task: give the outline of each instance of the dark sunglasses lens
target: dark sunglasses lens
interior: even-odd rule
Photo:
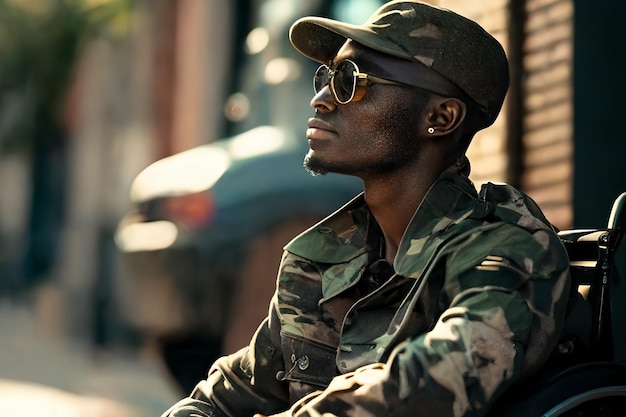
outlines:
[[[349,61],[342,61],[337,66],[333,82],[333,86],[338,100],[342,103],[347,103],[353,96],[356,85],[355,73],[356,69],[353,63]]]
[[[314,90],[316,94],[327,85],[329,81],[329,68],[325,65],[321,65],[316,71],[314,75]]]

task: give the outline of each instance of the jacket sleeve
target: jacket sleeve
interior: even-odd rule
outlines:
[[[369,365],[333,379],[327,389],[305,398],[290,410],[294,416],[403,416],[483,416],[499,395],[533,367],[539,366],[547,359],[556,341],[564,312],[569,278],[566,260],[558,247],[542,250],[547,259],[533,259],[542,263],[541,269],[530,262],[521,263],[499,256],[484,256],[482,262],[460,270],[454,266],[461,261],[449,256],[446,267],[446,285],[443,290],[452,300],[431,331],[409,339],[398,345],[385,363]]]
[[[208,377],[197,385],[189,397],[181,400],[164,413],[161,417],[227,417],[252,416],[256,413],[265,414],[272,414],[288,408],[287,389],[284,383],[276,380],[276,374],[284,368],[280,348],[279,327],[273,301],[272,301],[269,315],[256,332],[249,346],[233,354],[218,359],[209,371]]]
[[[441,316],[433,330],[420,336],[407,340],[396,347],[386,363],[369,365],[335,378],[325,391],[305,399],[291,410],[296,417],[325,415],[346,416],[350,415],[369,416],[461,416],[471,410],[479,417],[496,392],[512,382],[515,375],[519,374],[524,355],[524,345],[516,338],[523,338],[527,329],[510,329],[503,317],[513,308],[521,326],[530,326],[531,314],[518,295],[496,291],[485,291],[466,300],[467,305],[450,308]],[[471,303],[481,303],[483,307],[478,309]]]

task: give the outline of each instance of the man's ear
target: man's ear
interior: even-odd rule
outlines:
[[[430,126],[428,132],[432,134],[440,136],[449,134],[456,130],[461,125],[465,118],[467,113],[467,107],[461,100],[454,98],[436,97],[433,101],[433,106],[431,112],[428,113]],[[430,127],[435,130],[432,133]]]

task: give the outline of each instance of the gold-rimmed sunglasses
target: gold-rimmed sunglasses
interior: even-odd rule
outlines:
[[[358,101],[364,97],[367,85],[372,83],[394,85],[403,85],[405,84],[374,76],[366,73],[361,73],[358,67],[353,61],[346,59],[337,63],[334,70],[324,64],[317,69],[314,76],[314,90],[316,94],[328,84],[332,95],[335,101],[340,104],[346,104],[352,101]]]

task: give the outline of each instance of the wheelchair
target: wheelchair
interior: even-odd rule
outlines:
[[[610,296],[620,283],[615,255],[626,230],[626,191],[614,201],[606,229],[581,229],[560,231],[559,236],[566,248],[570,259],[572,290],[563,333],[554,353],[539,374],[515,386],[496,403],[489,413],[490,417],[626,417],[626,352],[615,352],[614,336],[626,330],[622,326],[626,321],[626,317],[614,316],[615,298]]]

